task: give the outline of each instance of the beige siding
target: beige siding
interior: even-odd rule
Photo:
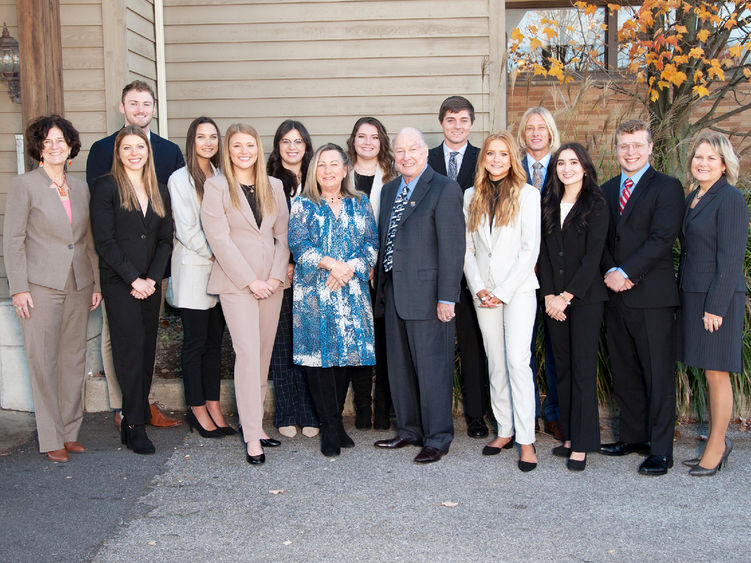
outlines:
[[[416,126],[426,133],[431,146],[442,140],[436,114],[443,98],[456,93],[468,97],[476,107],[477,118],[473,140],[477,143],[489,126],[488,80],[482,74],[489,51],[488,1],[454,0],[449,10],[441,0],[317,1],[278,2],[251,0],[164,0],[167,91],[171,138],[182,145],[189,121],[202,114],[216,118],[222,128],[235,121],[246,121],[256,126],[263,137],[267,152],[276,126],[286,118],[298,118],[308,126],[315,144],[330,141],[344,143],[356,118],[370,114],[382,120],[391,134],[405,126]]]

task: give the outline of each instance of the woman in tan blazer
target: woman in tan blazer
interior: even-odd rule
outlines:
[[[239,122],[228,127],[222,149],[222,163],[223,175],[205,180],[201,216],[204,232],[215,257],[207,291],[219,295],[236,354],[234,378],[236,399],[248,463],[257,465],[265,462],[263,447],[279,446],[280,442],[269,437],[262,428],[263,408],[270,360],[283,296],[282,281],[285,277],[289,260],[287,237],[289,215],[281,181],[267,176],[260,138],[255,128]]]
[[[7,200],[3,236],[4,259],[13,304],[22,329],[31,382],[40,451],[54,462],[69,461],[69,452],[80,453],[86,450],[77,440],[83,414],[82,388],[85,369],[86,335],[89,313],[101,303],[97,256],[94,249],[89,218],[89,192],[85,182],[66,175],[66,161],[76,156],[81,146],[79,134],[70,122],[57,115],[39,117],[29,125],[26,132],[27,155],[40,163],[39,168],[11,180]]]

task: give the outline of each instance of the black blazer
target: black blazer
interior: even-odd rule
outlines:
[[[155,170],[158,182],[166,186],[170,175],[175,171],[185,165],[183,156],[178,145],[151,132],[150,137],[154,161]],[[87,159],[86,170],[86,179],[90,190],[92,190],[95,182],[98,178],[111,172],[115,140],[119,131],[97,141],[92,145]]]
[[[523,167],[527,176],[527,183],[532,185],[532,176],[530,172],[527,160],[527,155],[525,154],[521,157]],[[545,168],[543,180],[543,187],[541,188],[541,192],[544,192],[544,187],[546,183],[550,173],[553,166],[552,156],[546,168]]]
[[[693,210],[689,207],[699,189],[692,191],[686,200],[686,209],[681,232],[681,244],[682,252],[679,273],[679,284],[681,291],[706,293],[705,312],[725,317],[734,293],[747,291],[743,267],[749,224],[749,211],[743,196],[737,189],[729,184],[723,175],[704,195]]]
[[[394,239],[392,276],[395,305],[398,315],[404,320],[436,320],[436,309],[438,301],[458,302],[465,252],[465,226],[462,205],[462,193],[457,183],[437,173],[428,165],[415,188],[403,213]],[[381,317],[384,313],[384,289],[385,275],[382,262],[386,241],[386,236],[394,203],[402,179],[400,175],[383,186],[379,218],[380,251],[376,271],[376,292],[375,314]]]
[[[602,274],[614,267],[621,267],[635,284],[633,288],[619,294],[627,306],[638,308],[654,308],[679,306],[679,298],[672,254],[672,248],[680,230],[685,208],[683,188],[678,180],[658,172],[650,166],[636,185],[622,215],[619,211],[620,174],[606,182],[602,187],[610,212],[610,222],[607,241],[602,262]]]
[[[474,185],[476,167],[479,154],[479,149],[468,142],[456,180],[463,192]],[[436,173],[447,176],[446,164],[444,154],[444,142],[429,151],[428,160],[429,165]]]
[[[170,259],[173,245],[173,226],[169,193],[166,187],[160,183],[159,189],[166,211],[165,217],[159,217],[149,204],[145,217],[140,210],[127,211],[121,207],[117,186],[112,175],[106,175],[97,180],[92,191],[90,203],[90,214],[95,248],[99,256],[100,275],[102,284],[109,283],[124,283],[128,286],[139,277],[153,279],[158,285],[161,281],[167,264]]]
[[[600,265],[608,231],[609,215],[606,203],[600,200],[596,204],[588,216],[586,229],[581,232],[571,220],[579,202],[575,203],[561,229],[559,216],[551,234],[543,232],[539,266],[540,290],[542,295],[558,294],[565,291],[575,295],[570,306],[574,307],[579,303],[593,303],[608,300],[607,290],[600,271]]]

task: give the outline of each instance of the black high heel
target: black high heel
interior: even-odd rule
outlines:
[[[520,456],[518,463],[518,468],[523,472],[529,472],[533,470],[537,467],[537,462],[531,462],[523,461]],[[533,450],[536,455],[536,449],[533,443]]]
[[[262,447],[277,447],[281,445],[281,441],[271,438],[260,438],[260,442]]]
[[[247,444],[243,441],[243,445],[247,463],[253,465],[261,465],[265,463],[266,458],[264,453],[256,455],[252,455],[248,454],[247,449]]]
[[[486,456],[497,455],[501,453],[502,449],[512,449],[514,445],[515,435],[512,435],[507,443],[501,447],[497,447],[488,445],[484,446],[482,450],[482,455]]]
[[[568,470],[572,471],[576,471],[578,472],[583,471],[586,467],[587,456],[585,452],[585,456],[583,460],[574,460],[569,457],[567,460],[567,466]]]
[[[238,431],[228,425],[226,426],[219,426],[208,411],[207,409],[207,412],[212,421],[217,427],[217,428],[222,434],[227,435],[233,435],[238,433]]]
[[[725,466],[726,466],[728,458],[733,449],[732,442],[729,438],[725,437],[725,449],[718,465],[712,468],[707,468],[703,467],[698,463],[689,471],[689,475],[701,477],[702,476],[713,476]]]
[[[192,433],[195,428],[201,436],[207,438],[220,438],[225,435],[219,428],[212,430],[207,430],[204,428],[202,426],[195,416],[190,407],[186,414],[186,421]]]

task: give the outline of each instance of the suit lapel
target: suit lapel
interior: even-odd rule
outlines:
[[[632,193],[627,202],[622,213],[621,212],[619,221],[625,221],[631,213],[634,208],[638,205],[638,201],[643,198],[650,186],[655,173],[654,169],[650,166],[633,189]],[[616,193],[616,210],[618,206],[618,201],[620,194],[620,179],[619,177]]]
[[[462,164],[458,173],[456,182],[462,187],[468,184],[467,180],[469,180],[473,174],[476,163],[476,153],[477,149],[468,143],[462,160]]]
[[[408,201],[405,209],[400,220],[400,225],[404,223],[416,208],[428,192],[430,187],[430,182],[434,173],[434,172],[428,165],[419,180]]]
[[[722,189],[725,183],[724,178],[721,178],[699,199],[694,209],[691,209],[690,205],[699,190],[699,187],[692,193],[684,215],[683,228],[684,233],[688,224],[696,218],[701,213],[708,208],[711,201]]]

